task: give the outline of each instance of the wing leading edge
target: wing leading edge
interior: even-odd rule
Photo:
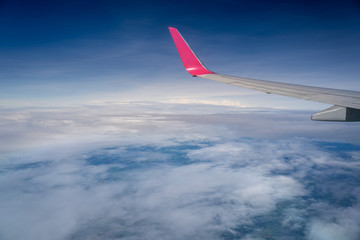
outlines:
[[[215,73],[209,70],[204,66],[178,31],[177,29],[169,27],[170,32],[185,68],[188,72],[194,76],[216,81],[241,87],[256,90],[267,93],[275,94],[307,100],[325,103],[334,105],[334,106],[312,115],[312,120],[329,121],[360,121],[360,91],[355,91],[343,90],[302,85],[262,80],[253,79],[224,75]]]

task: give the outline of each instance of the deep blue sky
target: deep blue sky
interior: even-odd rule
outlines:
[[[189,76],[183,68],[167,29],[168,26],[177,27],[206,65],[211,69],[217,72],[257,78],[348,89],[360,90],[359,78],[360,46],[360,2],[354,1],[178,1],[8,1],[0,2],[0,27],[1,31],[0,46],[0,78],[1,83],[0,98],[4,107],[12,101],[28,101],[36,99],[71,98],[77,97],[77,101],[106,94],[130,92],[146,85],[167,85],[188,84]]]

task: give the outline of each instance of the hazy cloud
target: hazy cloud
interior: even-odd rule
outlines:
[[[304,114],[299,112],[294,116],[284,115],[285,111],[257,110],[218,106],[145,103],[113,103],[101,107],[87,106],[75,108],[41,109],[2,109],[1,130],[3,142],[0,169],[0,239],[145,239],[217,239],[221,238],[260,239],[270,236],[276,239],[282,236],[292,236],[305,239],[357,239],[359,235],[359,173],[360,169],[359,148],[352,144],[324,141],[333,133],[325,131],[326,127],[308,121],[297,120]],[[350,133],[359,127],[354,125],[333,125],[341,131]],[[335,136],[340,141],[357,141],[355,137]],[[264,128],[264,124],[272,125],[272,129]],[[324,139],[311,137],[323,134]]]

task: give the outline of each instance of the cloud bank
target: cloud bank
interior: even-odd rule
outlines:
[[[286,112],[265,110],[255,114],[251,109],[242,109],[241,113],[233,114],[239,108],[204,105],[189,105],[142,103],[130,104],[111,104],[102,107],[86,106],[79,108],[2,110],[1,129],[3,144],[0,166],[0,239],[235,239],[345,239],[354,240],[359,238],[360,214],[360,148],[352,143],[357,141],[356,137],[335,136],[330,142],[329,126],[346,133],[357,130],[357,125],[335,125],[324,123],[326,127],[306,120],[298,120],[307,113],[298,112],[295,117],[287,117]]]

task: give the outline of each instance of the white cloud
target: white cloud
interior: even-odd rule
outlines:
[[[341,223],[331,222],[325,222],[321,220],[316,220],[312,221],[309,232],[309,236],[308,236],[310,240],[336,240],[340,239],[347,240],[355,240],[359,239],[360,233],[359,227],[359,223],[353,218],[348,218],[346,219],[341,219]],[[355,210],[351,210],[358,212],[359,209]],[[360,216],[355,216],[358,217]]]
[[[360,126],[356,123],[340,123],[314,122],[309,120],[310,112],[285,111],[265,109],[242,108],[210,104],[176,104],[149,102],[137,103],[121,102],[101,105],[93,105],[69,108],[36,108],[14,109],[0,109],[0,139],[3,144],[0,145],[0,152],[7,152],[29,146],[36,146],[41,143],[46,144],[50,142],[74,139],[97,139],[110,136],[114,137],[127,135],[130,139],[136,134],[146,135],[153,131],[157,136],[173,133],[192,138],[196,135],[208,138],[246,137],[275,139],[280,138],[309,137],[317,139],[324,139],[334,141],[343,141],[355,143],[360,142],[360,136],[353,133],[360,130]],[[180,128],[184,131],[176,131]]]
[[[329,205],[325,203],[319,203],[314,205],[319,209],[321,213],[320,217],[314,218],[310,223],[308,227],[308,238],[311,240],[334,239],[354,240],[359,239],[360,235],[360,188],[356,187],[352,192],[356,198],[356,203],[349,207],[338,207]]]
[[[140,238],[151,236],[162,238],[166,235],[174,239],[182,239],[188,236],[197,236],[198,232],[204,236],[210,237],[217,231],[225,231],[233,228],[242,223],[251,224],[251,217],[266,213],[272,210],[277,202],[282,200],[291,199],[304,193],[300,184],[290,177],[280,176],[265,176],[261,170],[235,169],[228,165],[220,165],[216,163],[196,163],[178,166],[166,165],[126,172],[121,171],[109,174],[109,169],[117,164],[95,166],[87,165],[84,159],[73,159],[70,154],[68,158],[45,164],[41,167],[11,171],[1,178],[1,187],[8,196],[0,198],[2,216],[8,216],[0,219],[1,229],[8,229],[2,233],[5,239],[13,238],[18,239],[62,239],[77,233],[82,227],[82,223],[97,219],[103,219],[107,222],[116,219],[126,222],[125,226],[119,226],[130,231],[129,237],[136,235]],[[122,180],[105,182],[101,179],[116,178],[120,176]],[[107,229],[110,235],[116,229]],[[22,231],[15,230],[22,227]]]
[[[321,125],[308,121],[299,121],[300,112],[296,117],[285,115],[283,111],[274,112],[267,110],[254,114],[251,109],[234,114],[240,108],[198,105],[145,103],[126,103],[101,106],[87,106],[76,108],[2,110],[0,130],[4,141],[0,152],[3,158],[0,163],[0,239],[82,239],[86,238],[165,239],[219,239],[224,232],[243,239],[264,239],[259,218],[266,216],[273,221],[278,221],[277,227],[292,232],[308,229],[308,239],[320,239],[331,234],[351,240],[359,236],[359,196],[355,180],[360,168],[357,149],[342,152],[348,159],[317,145],[314,136],[318,139],[326,139],[334,134],[328,131],[329,125],[344,133],[356,132],[357,125],[335,125],[327,123]],[[346,202],[347,206],[331,205],[324,196],[316,198],[314,193],[328,193],[335,202]],[[357,142],[358,136],[346,135],[335,138]],[[247,226],[248,232],[241,234],[240,226]],[[337,180],[338,175],[345,176],[345,181]],[[314,211],[318,212],[315,218],[309,214]]]

